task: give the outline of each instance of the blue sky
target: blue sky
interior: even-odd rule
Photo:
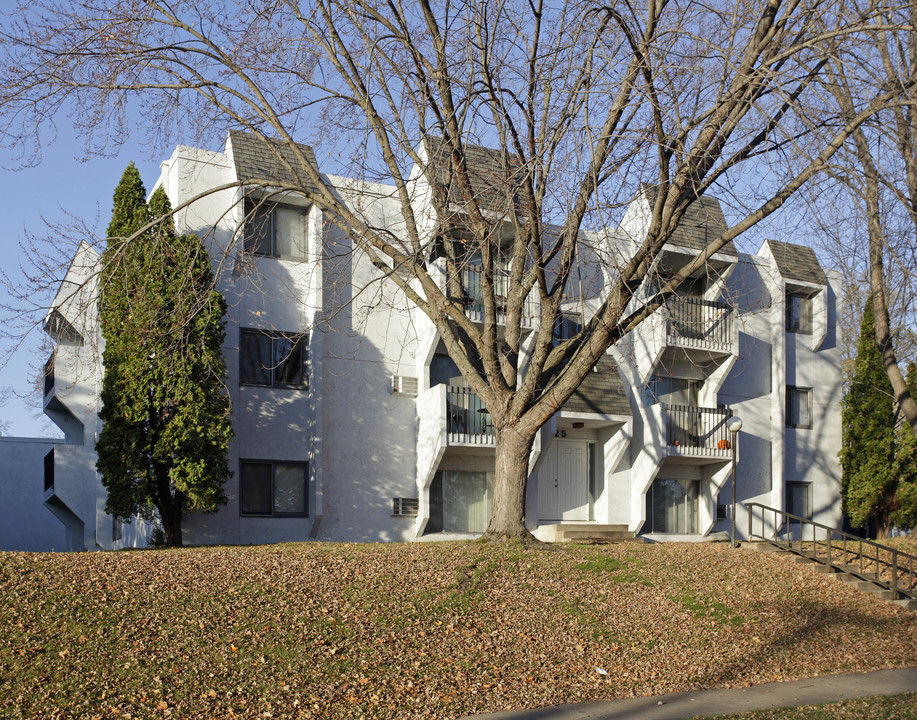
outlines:
[[[17,171],[10,171],[11,153],[0,150],[0,195],[3,199],[3,211],[0,215],[0,266],[14,281],[25,282],[20,266],[28,259],[20,244],[26,243],[26,232],[54,239],[46,223],[53,225],[67,222],[69,215],[78,216],[98,236],[103,235],[111,216],[113,191],[126,165],[132,161],[137,165],[146,186],[151,187],[159,175],[159,159],[150,160],[148,151],[136,141],[127,143],[116,157],[92,159],[80,162],[81,143],[61,132],[57,142],[45,148],[43,160],[39,166]],[[11,389],[17,394],[28,392],[32,384],[35,367],[46,360],[39,351],[41,331],[37,327],[0,370],[0,390]],[[12,396],[0,409],[0,426],[6,436],[61,436],[57,428],[43,417],[39,407]],[[0,305],[9,298],[6,287],[0,287]],[[12,346],[6,339],[0,339],[2,355]],[[7,321],[5,312],[0,321]]]

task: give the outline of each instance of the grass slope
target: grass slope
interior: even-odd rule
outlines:
[[[888,697],[883,696],[862,698],[835,703],[830,703],[794,708],[784,708],[753,711],[731,715],[706,718],[702,720],[917,720],[917,693],[906,693]]]
[[[0,554],[0,716],[7,718],[266,718],[453,718],[462,714],[752,683],[917,664],[917,617],[782,557],[712,544],[617,545],[536,550],[478,543],[366,545],[318,544],[87,554]]]

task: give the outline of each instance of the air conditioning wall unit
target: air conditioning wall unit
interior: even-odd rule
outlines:
[[[396,394],[412,395],[416,397],[418,390],[418,378],[409,376],[395,375],[392,379],[392,392]]]
[[[392,516],[417,516],[419,509],[419,498],[396,498],[392,498],[393,504]]]

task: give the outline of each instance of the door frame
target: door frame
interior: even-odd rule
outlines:
[[[590,498],[591,476],[592,470],[590,458],[590,441],[585,439],[563,439],[555,438],[548,448],[538,474],[538,510],[537,514],[539,522],[589,522],[591,505]],[[576,508],[566,509],[561,506],[561,447],[578,444],[582,448],[583,472],[581,478],[564,478],[564,481],[575,485],[581,483],[584,502]],[[563,518],[565,514],[570,514],[581,510],[584,518],[572,517]],[[549,502],[547,508],[545,501]]]

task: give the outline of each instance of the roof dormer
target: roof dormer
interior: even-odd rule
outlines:
[[[768,239],[757,254],[771,266],[777,287],[776,303],[784,303],[785,332],[808,339],[811,350],[817,349],[825,339],[828,329],[827,306],[827,289],[828,281],[813,249],[805,246]]]

